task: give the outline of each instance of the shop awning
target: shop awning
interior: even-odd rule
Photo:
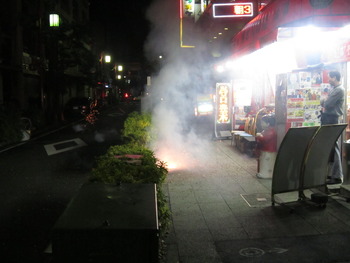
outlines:
[[[238,57],[255,51],[267,45],[277,41],[278,33],[278,28],[283,27],[294,27],[312,25],[323,27],[342,27],[350,23],[350,0],[272,0],[269,5],[265,7],[261,13],[253,19],[238,33],[231,40],[232,53],[233,57]]]

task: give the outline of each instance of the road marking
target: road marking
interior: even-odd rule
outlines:
[[[76,139],[72,139],[64,141],[58,142],[51,144],[44,145],[44,147],[46,151],[49,156],[71,150],[85,146],[87,146],[87,144],[79,138],[74,138]]]

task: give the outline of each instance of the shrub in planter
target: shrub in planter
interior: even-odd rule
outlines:
[[[151,114],[147,113],[139,114],[141,113],[136,112],[132,112],[125,121],[124,124],[124,128],[122,131],[123,140],[129,144],[135,144],[142,145],[146,146],[151,140],[154,133],[154,131],[151,131]]]
[[[164,195],[161,188],[162,184],[164,181],[168,172],[166,168],[165,163],[157,159],[152,151],[142,146],[131,143],[131,144],[112,146],[108,149],[107,153],[97,158],[96,166],[92,171],[91,181],[97,181],[111,184],[126,183],[155,183],[157,186],[157,195],[160,230],[161,235],[165,234],[170,223],[170,212]]]

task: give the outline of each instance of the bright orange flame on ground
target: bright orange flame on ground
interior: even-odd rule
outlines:
[[[169,171],[172,171],[182,169],[186,169],[190,167],[193,162],[194,161],[189,160],[188,156],[182,152],[178,153],[178,152],[167,149],[161,149],[156,154],[159,159],[166,163],[166,166]]]
[[[178,159],[178,154],[176,154],[176,153],[163,148],[163,149],[158,150],[156,155],[158,156],[156,157],[166,163],[166,168],[169,170],[173,170],[178,168],[182,165],[179,163],[181,163]]]
[[[178,167],[176,163],[171,162],[167,162],[167,167],[169,170],[176,169]]]
[[[191,145],[183,143],[176,143],[173,141],[169,142],[165,140],[157,143],[155,149],[155,154],[158,159],[165,163],[166,166],[169,171],[176,171],[192,169],[198,166],[199,160],[201,156],[202,151],[198,151],[198,149],[194,146],[192,147]]]

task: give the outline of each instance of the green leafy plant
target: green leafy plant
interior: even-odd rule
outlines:
[[[165,249],[165,243],[163,242],[168,232],[171,220],[170,210],[163,190],[162,185],[166,178],[168,171],[166,167],[166,163],[156,158],[153,151],[149,150],[147,146],[155,136],[155,132],[152,128],[151,121],[151,115],[147,113],[141,114],[137,112],[132,112],[124,122],[124,128],[122,131],[122,136],[125,144],[121,145],[111,146],[104,155],[97,158],[96,166],[92,171],[91,181],[103,182],[108,184],[131,183],[152,183],[156,184],[157,192],[157,197],[158,219],[160,232],[159,247],[159,257],[164,259]]]
[[[98,157],[97,162],[97,167],[93,169],[93,176],[94,176],[107,183],[150,183],[161,184],[165,179],[167,172],[167,170],[164,163],[156,158],[153,152],[143,146],[132,144],[126,144],[124,145],[118,145],[110,147],[105,155]],[[142,156],[140,159],[141,163],[137,165],[133,163],[127,162],[130,158],[124,155],[138,155]]]
[[[132,112],[125,121],[124,124],[124,128],[122,131],[123,140],[129,144],[136,144],[146,146],[153,138],[154,133],[155,133],[152,129],[152,123],[151,114],[147,113],[143,113],[141,114],[137,112]]]
[[[110,147],[105,155],[98,157],[95,168],[92,171],[91,181],[96,181],[110,184],[129,183],[153,183],[157,185],[157,195],[158,211],[161,236],[167,232],[170,221],[170,211],[164,195],[162,191],[162,184],[164,181],[168,172],[165,163],[156,158],[152,151],[142,146],[131,143],[132,144],[119,145]],[[138,158],[129,158],[135,156]]]

